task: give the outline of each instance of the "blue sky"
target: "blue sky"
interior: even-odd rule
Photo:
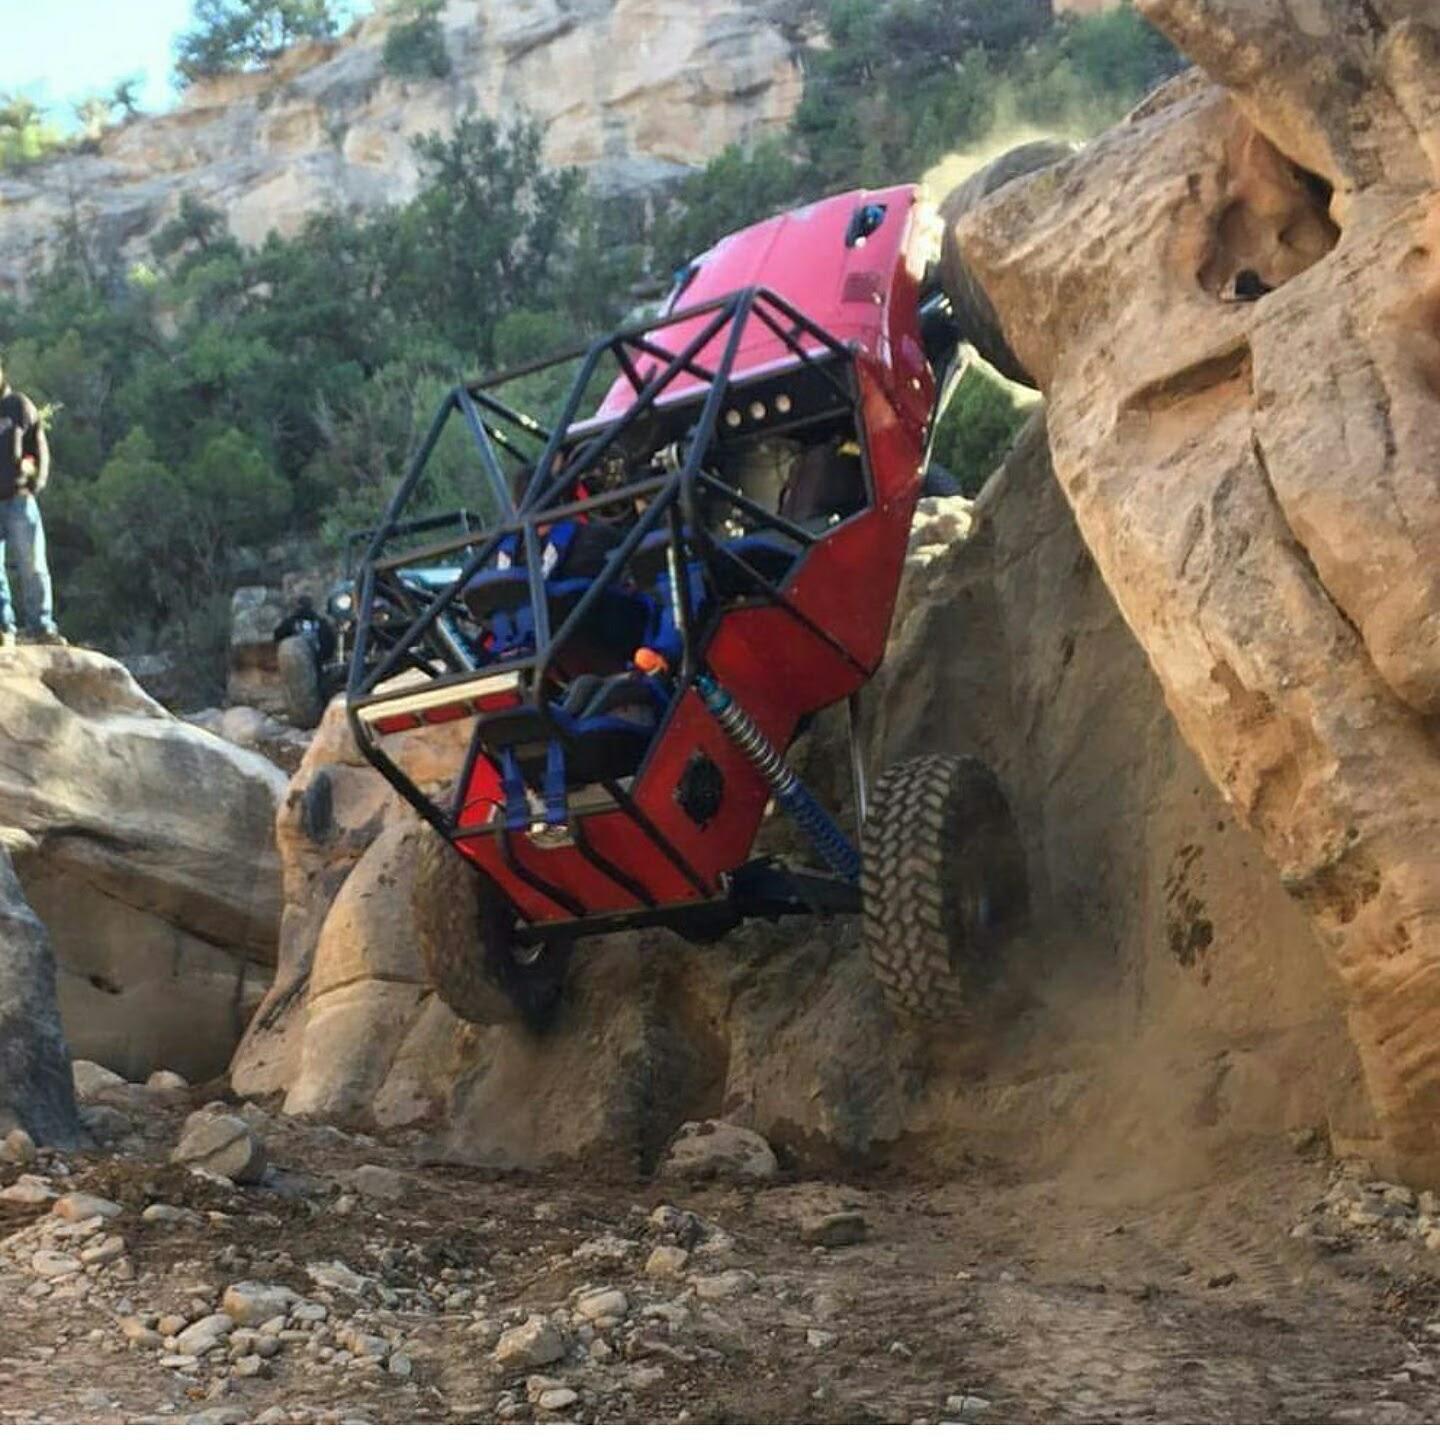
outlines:
[[[6,37],[7,60],[0,70],[0,92],[18,89],[53,109],[50,117],[56,124],[71,125],[70,104],[90,93],[109,90],[117,79],[130,75],[143,76],[143,102],[146,109],[162,109],[174,101],[171,79],[174,37],[188,26],[192,0],[0,0],[0,33]]]

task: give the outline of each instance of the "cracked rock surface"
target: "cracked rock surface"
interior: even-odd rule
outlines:
[[[1416,0],[1141,0],[1140,9],[1205,69],[1210,85],[1186,76],[1079,155],[1007,187],[959,219],[951,239],[994,307],[1010,347],[1046,392],[1055,471],[1106,585],[1145,651],[1183,734],[1235,812],[1255,833],[1330,953],[1380,1129],[1375,1155],[1397,1177],[1428,1184],[1440,1177],[1440,759],[1433,726],[1440,709],[1440,95],[1440,37],[1433,5]]]

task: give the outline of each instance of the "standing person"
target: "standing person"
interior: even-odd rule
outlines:
[[[277,645],[290,637],[301,636],[312,645],[321,666],[329,663],[336,653],[338,641],[335,626],[324,616],[317,612],[313,598],[306,593],[297,598],[293,609],[274,630],[273,637]]]
[[[28,631],[40,643],[65,645],[53,617],[53,591],[49,573],[43,524],[37,498],[49,480],[50,452],[39,412],[28,397],[12,389],[0,360],[0,648],[13,648],[16,643],[16,616],[5,566],[8,551],[15,564],[20,582],[20,611]]]

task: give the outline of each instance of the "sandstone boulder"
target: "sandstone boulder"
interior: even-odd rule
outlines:
[[[688,1122],[673,1140],[661,1168],[664,1175],[674,1179],[768,1180],[774,1177],[778,1168],[774,1152],[763,1136],[739,1126],[716,1121]]]
[[[287,774],[293,774],[302,762],[311,738],[311,733],[294,728],[283,720],[246,704],[223,709],[210,709],[187,714],[185,720],[240,747],[262,755]]]
[[[58,1006],[55,956],[44,926],[26,901],[8,852],[0,847],[0,1131],[15,1131],[43,1144],[72,1145],[80,1133],[68,1051]],[[12,1137],[6,1140],[8,1159],[21,1164],[24,1146]]]
[[[268,762],[176,720],[141,691],[118,663],[85,650],[30,647],[0,655],[0,817],[21,843],[15,864],[30,903],[49,929],[58,959],[60,1004],[71,1049],[136,1081],[163,1065],[204,1080],[222,1071],[273,967],[281,890],[272,828],[284,778]]]
[[[208,1109],[196,1112],[187,1119],[171,1157],[174,1163],[194,1167],[213,1175],[242,1183],[255,1183],[264,1177],[268,1156],[262,1140],[238,1115]]]
[[[384,1090],[379,1112],[388,1123],[403,1124],[432,1114],[435,1098],[409,1080],[400,1052],[407,1037],[414,1037],[427,1005],[409,918],[409,869],[417,820],[355,748],[341,701],[331,706],[280,807],[277,834],[285,869],[285,898],[276,981],[235,1059],[231,1078],[241,1094],[287,1093],[291,1112],[353,1118],[368,1110]],[[463,756],[465,737],[452,727],[418,734],[405,745],[404,763],[420,780],[433,786],[452,780]],[[443,1033],[430,1035],[442,1054],[448,1042]]]
[[[960,220],[952,241],[993,305],[1012,351],[1046,391],[1057,474],[1105,582],[1148,656],[1181,730],[1233,812],[1253,831],[1330,954],[1383,1134],[1378,1160],[1427,1185],[1440,1177],[1440,850],[1440,761],[1433,732],[1440,691],[1440,111],[1440,29],[1430,0],[1141,0],[1140,9],[1205,68],[1215,85],[1178,85],[1076,157],[1033,180],[1017,180]]]
[[[106,1067],[89,1060],[82,1059],[73,1062],[72,1073],[76,1097],[81,1103],[90,1104],[100,1100],[107,1093],[124,1090],[127,1084],[125,1078]]]

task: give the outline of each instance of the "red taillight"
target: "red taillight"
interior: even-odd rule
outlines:
[[[374,696],[354,707],[356,715],[380,735],[397,734],[427,725],[441,725],[517,706],[521,700],[519,673],[513,673],[477,678],[463,676],[444,686],[418,693]]]

